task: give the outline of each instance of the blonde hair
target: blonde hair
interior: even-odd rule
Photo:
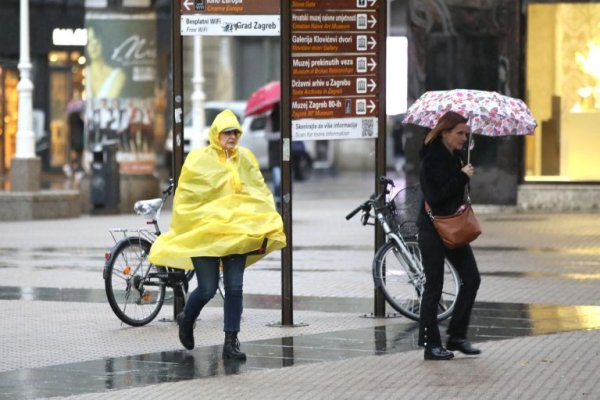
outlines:
[[[424,142],[427,145],[437,138],[440,134],[440,133],[448,130],[452,130],[454,127],[460,123],[467,123],[468,119],[457,113],[452,111],[448,111],[440,118],[435,126],[425,137]]]

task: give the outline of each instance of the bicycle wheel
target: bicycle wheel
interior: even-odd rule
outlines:
[[[111,255],[105,267],[104,274],[106,295],[111,308],[120,320],[131,326],[142,326],[153,320],[159,312],[165,299],[165,281],[166,269],[152,264],[146,259],[152,245],[149,241],[136,237],[128,237],[117,243],[111,251]]]
[[[421,298],[425,282],[425,276],[422,269],[420,252],[417,242],[406,242],[409,254],[403,254],[394,241],[389,241],[377,251],[373,264],[373,278],[376,287],[381,289],[387,302],[401,314],[410,319],[417,321],[419,320],[421,305]],[[459,287],[459,277],[451,264],[446,258],[444,272],[444,284],[441,298],[438,307],[437,321],[442,321],[451,315],[455,305]],[[407,260],[415,260],[411,262]]]

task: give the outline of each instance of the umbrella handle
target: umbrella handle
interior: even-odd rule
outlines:
[[[470,150],[471,152],[473,134],[471,130],[470,129],[468,143],[467,148],[468,146],[467,159],[467,164],[470,164]],[[470,122],[472,117],[472,113],[469,113],[469,122]]]
[[[470,164],[470,155],[471,149],[472,133],[469,133],[468,147],[467,160],[467,164]]]

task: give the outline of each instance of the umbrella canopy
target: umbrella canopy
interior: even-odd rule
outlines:
[[[430,91],[423,94],[408,110],[403,122],[430,128],[434,127],[440,117],[449,111],[454,111],[469,119],[468,124],[472,133],[488,136],[528,135],[533,133],[537,124],[528,107],[522,100],[502,95],[496,92],[464,89],[457,89],[446,91]]]
[[[247,102],[244,114],[245,116],[256,115],[269,111],[274,108],[275,104],[279,102],[281,97],[280,88],[280,81],[273,81],[263,86],[252,93]]]

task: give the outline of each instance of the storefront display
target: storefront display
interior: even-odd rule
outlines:
[[[600,170],[597,166],[597,161],[600,156],[600,135],[596,134],[600,121],[600,23],[600,4],[564,3],[549,4],[545,3],[528,5],[527,58],[527,101],[539,122],[535,135],[527,139],[525,155],[525,181],[587,182],[600,181]]]
[[[16,143],[18,103],[18,95],[17,91],[18,75],[16,68],[9,68],[0,66],[0,175],[5,175],[10,168],[10,164],[15,152],[16,147]]]

